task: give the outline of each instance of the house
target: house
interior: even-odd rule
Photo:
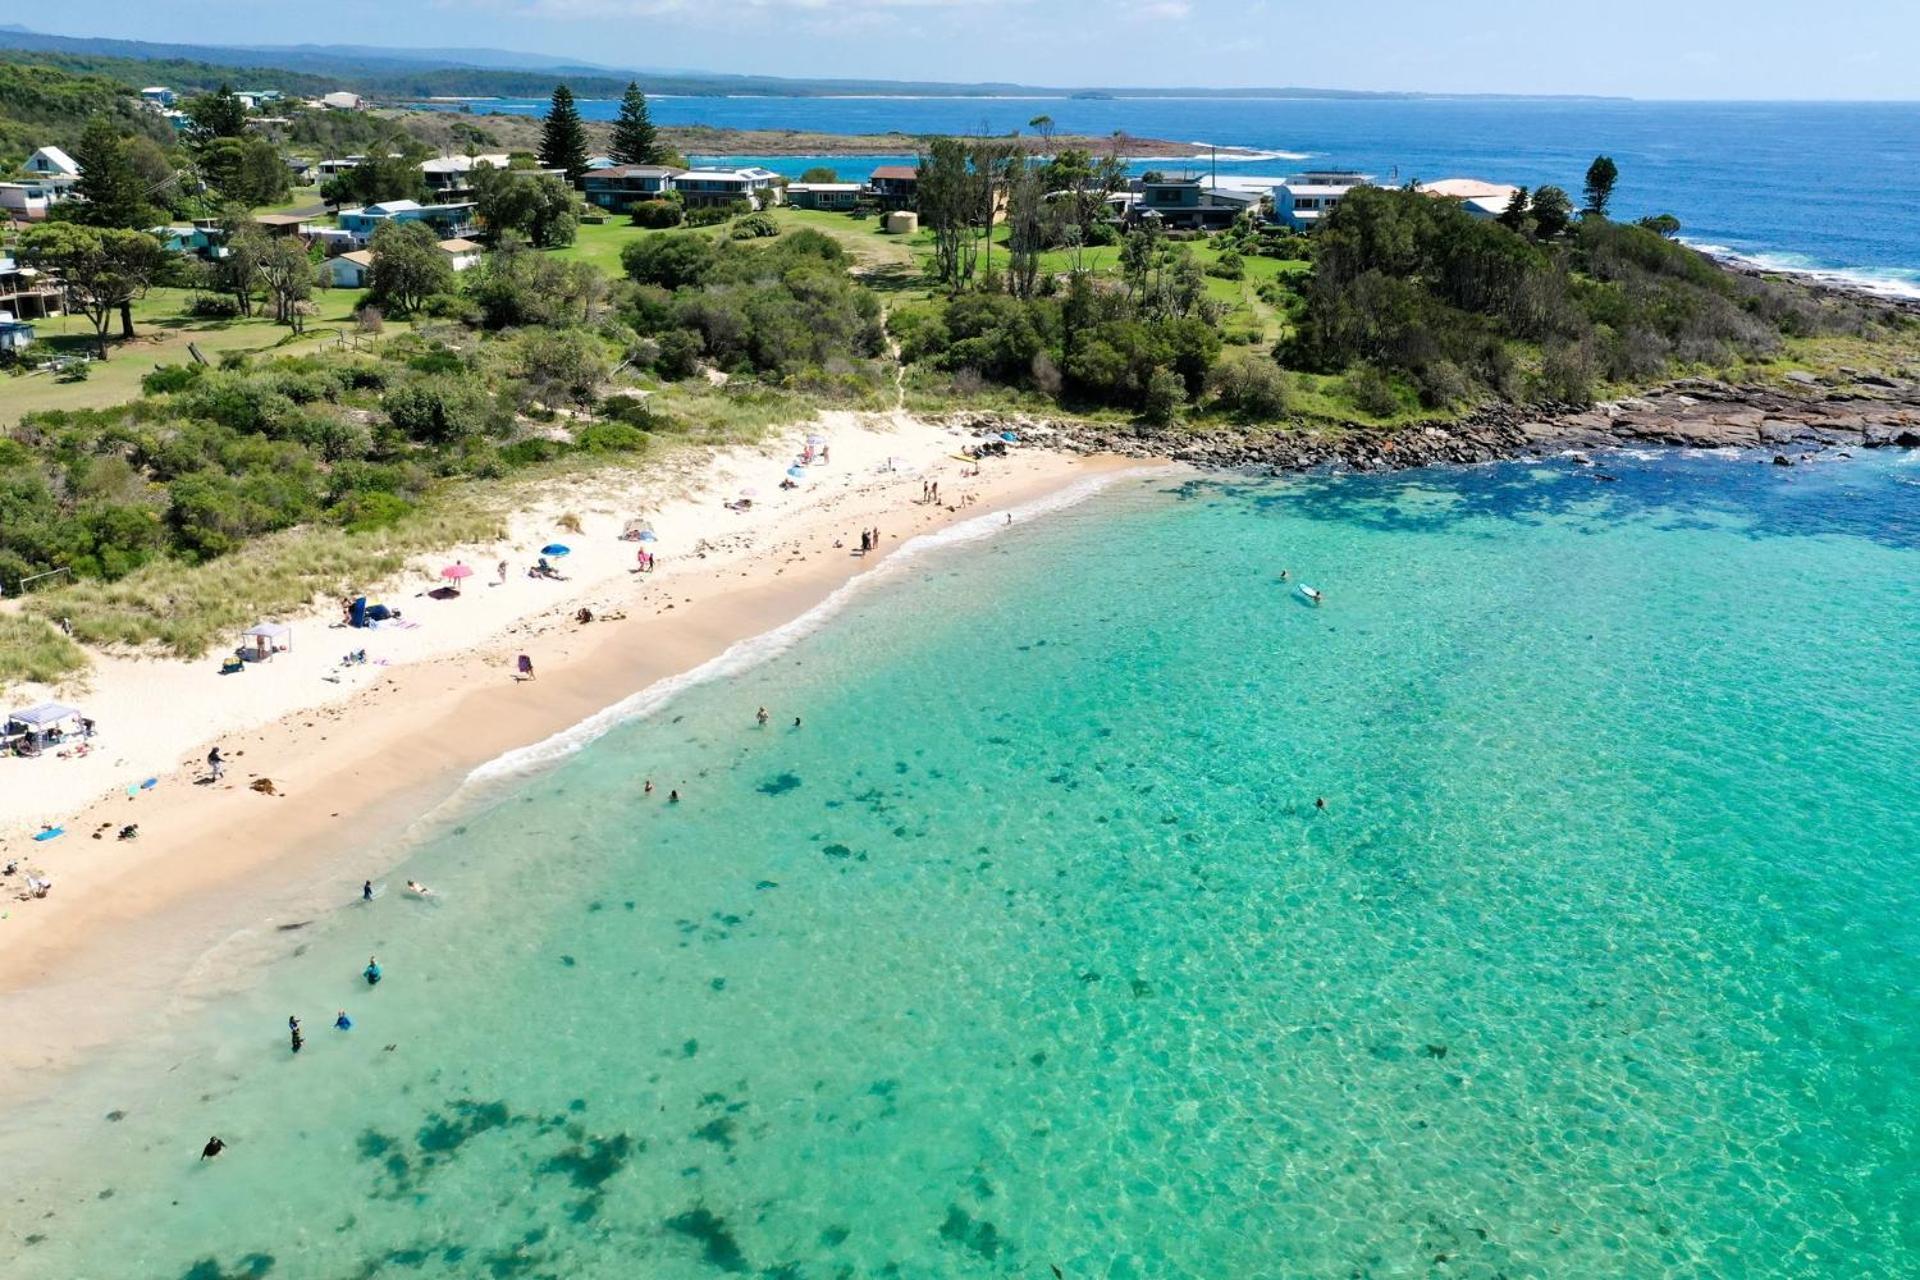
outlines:
[[[756,209],[779,203],[780,191],[775,182],[778,175],[764,168],[751,167],[738,169],[689,169],[673,177],[673,189],[679,192],[688,208],[710,207],[743,200]]]
[[[335,227],[312,222],[300,222],[295,233],[309,243],[321,246],[324,252],[333,255],[353,250],[357,244],[356,236],[351,232]]]
[[[0,309],[20,322],[50,317],[63,311],[63,293],[57,281],[34,268],[21,266],[11,257],[0,256]]]
[[[363,288],[367,286],[374,256],[368,250],[357,250],[329,259],[322,268],[330,284],[337,288]]]
[[[1373,184],[1373,176],[1350,170],[1317,170],[1295,174],[1284,179],[1273,188],[1275,220],[1297,231],[1305,231],[1314,226],[1356,187]]]
[[[0,354],[10,354],[17,353],[33,343],[35,335],[34,327],[31,323],[16,320],[11,312],[0,310]]]
[[[857,208],[867,190],[861,183],[790,183],[786,188],[786,202],[796,208],[835,211],[849,211]]]
[[[175,103],[175,95],[171,89],[164,86],[150,86],[140,90],[140,96],[144,104],[162,110],[173,107]]]
[[[45,219],[50,208],[68,198],[71,193],[72,182],[58,179],[35,179],[0,182],[0,210],[5,210],[10,217],[25,220]]]
[[[465,199],[473,194],[471,174],[476,168],[509,169],[511,157],[506,153],[490,153],[472,156],[462,155],[440,157],[420,162],[420,167],[430,194],[441,199]]]
[[[305,221],[300,215],[290,214],[260,214],[253,217],[252,222],[263,229],[269,236],[277,238],[299,234]]]
[[[586,169],[590,171],[608,169],[618,167],[620,163],[608,155],[594,155],[587,158]]]
[[[475,206],[472,202],[458,202],[423,205],[411,200],[383,202],[341,211],[337,219],[340,228],[353,236],[357,244],[367,244],[377,228],[387,222],[424,222],[433,228],[440,238],[465,237],[477,232],[474,216]]]
[[[884,207],[890,209],[912,209],[917,203],[917,167],[909,165],[889,165],[877,167],[870,176],[868,185]]]
[[[57,146],[43,146],[36,150],[21,167],[25,172],[39,178],[56,178],[77,179],[80,173],[80,167],[74,159]]]
[[[266,104],[281,99],[284,95],[278,90],[246,90],[235,92],[235,95],[249,111],[258,110]]]
[[[345,91],[334,91],[321,96],[318,103],[324,108],[336,110],[359,110],[363,105],[363,99],[357,94]]]
[[[1465,178],[1450,178],[1432,182],[1417,183],[1415,189],[1421,193],[1434,197],[1456,201],[1469,214],[1480,219],[1494,219],[1503,214],[1518,190],[1515,186]]]
[[[605,209],[623,210],[636,201],[659,198],[673,190],[677,179],[684,171],[670,166],[646,165],[620,165],[599,169],[590,169],[582,179],[584,198],[590,203]]]
[[[149,232],[161,240],[165,249],[170,252],[188,254],[210,260],[222,259],[229,254],[225,244],[227,233],[219,219],[206,218],[187,223],[166,225],[149,228]]]
[[[345,157],[324,159],[313,166],[313,171],[319,181],[324,181],[363,164],[367,158],[363,155],[350,155]]]
[[[310,162],[298,157],[287,157],[286,162],[291,176],[297,184],[305,185],[313,181],[315,174],[315,166]]]
[[[1158,219],[1163,227],[1178,229],[1216,230],[1228,228],[1242,213],[1258,206],[1263,193],[1228,181],[1215,182],[1196,177],[1162,178],[1140,183],[1140,199],[1128,208],[1129,220]]]
[[[483,246],[470,240],[462,238],[451,238],[439,242],[438,249],[447,256],[454,271],[462,272],[477,264],[483,254]]]

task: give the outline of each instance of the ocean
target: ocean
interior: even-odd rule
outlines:
[[[1920,297],[1920,103],[1738,103],[1499,99],[1323,100],[892,98],[662,98],[649,100],[657,123],[847,134],[1030,131],[1031,118],[1050,114],[1060,132],[1103,137],[1121,129],[1135,136],[1253,148],[1271,158],[1219,166],[1219,172],[1283,175],[1305,165],[1357,168],[1397,182],[1465,175],[1527,186],[1560,185],[1578,199],[1586,168],[1596,154],[1612,154],[1622,171],[1613,207],[1616,218],[1670,212],[1682,220],[1684,239],[1704,249],[1777,269],[1820,273],[1901,296]],[[473,109],[542,115],[545,101],[476,103]],[[895,157],[846,157],[828,161],[859,177]],[[596,99],[579,104],[588,119],[612,119],[618,103]],[[811,162],[782,157],[768,166],[794,177]],[[1144,162],[1133,167],[1204,171],[1204,163]]]
[[[0,1112],[0,1268],[11,1280],[416,1277],[1177,1277],[1842,1277],[1911,1275],[1919,1268],[1920,784],[1920,456],[1892,451],[1775,469],[1758,453],[1609,453],[1610,485],[1570,459],[1370,476],[1237,477],[1164,470],[1121,477],[1069,504],[934,535],[826,609],[635,711],[487,770],[387,880],[423,879],[437,895],[357,902],[358,869],[343,870],[339,906],[300,932],[242,938],[204,967],[237,990],[180,1007],[166,1036],[98,1057],[42,1104]],[[286,1015],[304,1019],[306,1050],[287,1052]],[[230,1143],[217,1161],[196,1159],[209,1132]]]

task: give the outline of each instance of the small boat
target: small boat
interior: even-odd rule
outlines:
[[[1321,591],[1302,582],[1297,588],[1298,594],[1311,603],[1317,606],[1321,603],[1323,596]]]

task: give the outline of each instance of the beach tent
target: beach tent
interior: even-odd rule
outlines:
[[[291,651],[291,625],[284,623],[261,622],[244,633],[245,637],[253,643],[249,646],[243,646],[243,654],[249,661],[267,661],[278,651]]]
[[[81,718],[82,714],[79,710],[57,702],[46,702],[10,713],[7,720],[24,726],[35,732],[43,732],[58,727],[64,720]]]

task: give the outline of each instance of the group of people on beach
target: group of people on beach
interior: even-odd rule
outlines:
[[[862,529],[860,540],[860,554],[864,555],[879,548],[881,536],[879,528],[875,527],[870,529]]]

